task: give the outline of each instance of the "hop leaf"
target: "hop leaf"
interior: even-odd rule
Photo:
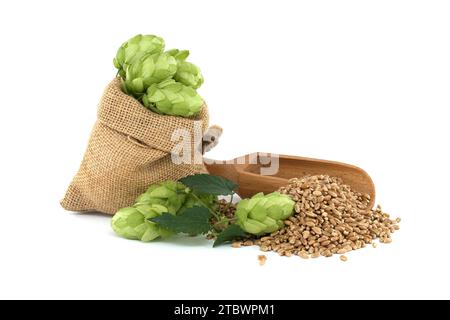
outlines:
[[[148,242],[160,237],[168,237],[171,233],[167,230],[148,220],[149,219],[157,217],[168,211],[166,207],[159,205],[139,205],[141,206],[125,208],[118,211],[114,216],[111,223],[113,229],[118,235],[131,240],[140,240],[144,242]]]
[[[254,196],[250,199],[246,199],[239,202],[236,211],[237,222],[243,230],[255,235],[260,235],[274,232],[280,229],[284,224],[284,220],[288,218],[293,214],[295,202],[288,196],[275,192],[265,196],[261,193]]]
[[[203,207],[194,207],[184,211],[182,215],[175,216],[168,214],[164,214],[160,216],[156,217],[150,219],[150,221],[156,223],[161,227],[177,233],[184,233],[194,235],[204,234],[211,230],[211,226],[209,220],[211,216],[211,212],[207,209]]]
[[[187,209],[192,208],[196,206],[198,207],[202,207],[207,206],[205,207],[210,208],[213,210],[217,210],[218,200],[217,196],[209,194],[204,194],[193,191],[191,191],[187,196],[185,203],[183,205],[179,211],[179,214],[181,214]]]
[[[216,247],[224,243],[232,241],[238,238],[242,238],[242,237],[246,236],[246,233],[239,225],[233,224],[226,229],[218,235],[216,240],[214,243],[213,247]]]
[[[172,181],[167,181],[162,183],[153,185],[143,194],[136,199],[136,206],[143,205],[150,205],[155,204],[162,205],[167,208],[167,212],[174,214],[178,212],[185,202],[189,191],[187,187],[180,183]]]
[[[151,85],[142,99],[144,105],[151,110],[162,114],[186,117],[190,117],[198,114],[203,104],[203,100],[197,93],[195,90],[171,79],[170,79],[160,83]]]
[[[222,177],[206,174],[196,174],[180,179],[180,182],[197,192],[219,196],[220,195],[232,195],[239,186],[233,182]]]
[[[154,35],[137,35],[130,39],[123,44],[118,50],[116,56],[113,61],[114,65],[118,70],[119,75],[125,80],[127,69],[131,64],[140,59],[143,55],[148,54],[162,53],[164,49],[165,44],[163,39]]]

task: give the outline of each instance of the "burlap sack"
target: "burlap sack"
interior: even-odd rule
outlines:
[[[170,154],[177,142],[171,140],[173,130],[182,129],[188,130],[191,135],[191,141],[194,142],[194,121],[200,121],[203,132],[207,129],[209,120],[207,107],[205,104],[200,114],[196,119],[159,115],[146,109],[138,101],[122,92],[119,79],[115,79],[108,85],[100,102],[98,112],[98,118],[90,138],[89,144],[80,168],[69,187],[61,204],[65,210],[83,212],[98,212],[113,214],[119,209],[133,204],[138,195],[142,193],[152,184],[168,180],[177,180],[188,175],[205,171],[203,165],[173,164]]]

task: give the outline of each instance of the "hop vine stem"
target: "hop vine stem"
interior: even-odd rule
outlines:
[[[236,221],[236,218],[229,219],[227,218],[223,218],[223,219],[213,225],[215,226],[225,223],[225,222],[228,223]]]
[[[214,210],[201,199],[196,195],[192,192],[193,197],[201,203],[204,207],[208,209],[217,221],[213,226],[214,227],[226,223],[231,223],[237,220],[235,218],[230,219],[225,217],[221,212],[217,212]],[[227,206],[226,210],[228,210],[232,204],[234,194],[231,194],[231,199]]]
[[[219,221],[221,220],[220,215],[220,214],[215,211],[208,205],[196,195],[193,193],[192,192],[193,197],[198,201],[206,208],[210,211],[213,216]]]
[[[226,211],[230,208],[233,203],[233,198],[234,200],[235,193],[232,193],[231,196],[230,200],[226,208]]]

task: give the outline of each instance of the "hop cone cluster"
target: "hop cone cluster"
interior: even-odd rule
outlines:
[[[125,238],[133,240],[140,240],[144,242],[148,242],[160,237],[167,237],[171,234],[169,231],[162,228],[147,219],[156,217],[167,212],[167,208],[161,205],[153,204],[155,205],[140,205],[133,207],[123,208],[116,213],[112,220],[112,228],[117,234]]]
[[[158,226],[159,225],[147,220],[167,213],[178,215],[183,214],[183,211],[194,206],[206,206],[213,208],[217,203],[217,197],[208,195],[200,195],[194,194],[191,190],[181,183],[173,181],[167,181],[162,183],[150,186],[148,190],[137,199],[134,206],[121,209],[115,214],[112,220],[112,227],[116,234],[125,238],[133,240],[140,240],[146,242],[151,241],[160,237],[164,238],[170,236],[171,232]]]
[[[251,234],[257,235],[261,235],[274,232],[282,228],[286,219],[293,215],[295,202],[288,196],[276,192],[266,195],[261,193],[254,196],[250,199],[246,199],[239,202],[236,212],[237,222],[243,230]]]
[[[165,43],[162,38],[152,35],[137,35],[126,42],[120,47],[114,60],[114,65],[123,81],[123,88],[126,93],[134,97],[144,104],[148,109],[162,114],[186,117],[195,116],[201,109],[203,101],[196,90],[203,84],[204,80],[199,68],[195,65],[186,61],[190,51],[174,49],[164,52]]]

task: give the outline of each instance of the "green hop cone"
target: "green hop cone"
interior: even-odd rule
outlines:
[[[163,39],[154,35],[137,35],[130,39],[123,44],[118,50],[116,56],[113,61],[114,65],[118,70],[119,75],[125,80],[127,68],[136,61],[140,59],[143,55],[148,54],[162,53],[164,50],[165,44]]]
[[[242,229],[251,234],[257,235],[261,235],[274,232],[282,228],[286,219],[293,215],[295,202],[288,196],[275,192],[264,196],[263,192],[258,194],[249,199],[242,200],[238,205],[236,211],[237,223]]]
[[[162,183],[150,186],[148,190],[137,199],[135,207],[142,205],[150,205],[157,204],[166,207],[168,212],[176,215],[185,202],[188,194],[190,190],[187,187],[180,183],[172,181],[167,181]]]
[[[183,61],[179,62],[177,71],[174,77],[175,80],[179,82],[195,89],[199,88],[203,84],[204,80],[199,68],[195,65],[189,62]]]
[[[188,117],[197,115],[200,111],[204,101],[202,99],[193,88],[184,85],[171,79],[170,79],[158,84],[154,84],[147,89],[147,94],[143,96],[142,100],[144,105],[151,110],[161,114]]]
[[[198,89],[203,83],[204,79],[199,68],[195,64],[185,61],[189,54],[189,50],[184,50],[173,49],[166,52],[173,56],[177,60],[178,66],[176,74],[174,75],[174,79],[179,82],[185,85],[194,89]]]
[[[168,211],[166,207],[154,204],[155,205],[142,205],[135,207],[131,207],[120,209],[114,216],[112,220],[112,227],[116,234],[125,238],[132,240],[140,240],[144,242],[148,242],[154,240],[159,237],[167,237],[171,235],[170,231],[163,229],[156,224],[147,220],[159,216]]]
[[[127,93],[133,96],[137,99],[141,99],[151,85],[159,83],[171,78],[174,76],[177,70],[177,62],[174,57],[166,53],[159,54],[155,54],[142,56],[139,61],[137,61],[128,67],[126,74],[126,79],[124,82],[124,88]]]
[[[172,56],[179,62],[179,61],[183,61],[187,59],[190,54],[189,50],[182,50],[176,49],[173,49],[166,51],[166,53]]]

